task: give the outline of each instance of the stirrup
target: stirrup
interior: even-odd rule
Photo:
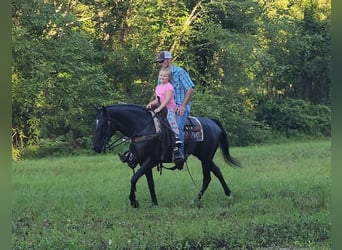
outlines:
[[[133,169],[137,166],[138,163],[135,162],[131,160],[128,160],[127,163],[130,168]]]
[[[184,165],[185,161],[181,161],[179,162],[175,162],[175,166],[174,167],[179,170],[182,170]]]
[[[180,163],[185,161],[185,157],[184,156],[180,149],[176,146],[175,148],[174,146],[173,153],[173,162],[176,163],[177,166],[177,163]]]
[[[118,153],[118,155],[121,161],[124,163],[128,161],[130,153],[129,151],[125,151],[124,153]]]
[[[134,153],[132,153],[128,151],[127,151],[123,153],[118,153],[118,155],[121,161],[124,163],[126,162],[131,169],[134,169],[137,165],[139,163],[137,163],[135,158],[133,154]]]
[[[181,145],[183,142],[180,140],[176,140],[175,143],[175,145]]]

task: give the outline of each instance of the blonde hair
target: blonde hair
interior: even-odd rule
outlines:
[[[168,68],[164,67],[160,69],[159,74],[159,75],[163,72],[165,72],[168,76],[170,81],[171,79],[171,70]]]

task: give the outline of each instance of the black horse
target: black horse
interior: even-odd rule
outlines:
[[[105,150],[106,146],[116,131],[120,132],[125,136],[131,138],[134,143],[135,149],[140,167],[134,174],[131,179],[131,186],[129,198],[132,206],[138,208],[139,204],[135,194],[137,181],[144,175],[146,176],[153,206],[158,204],[154,184],[152,168],[163,162],[171,162],[170,159],[162,159],[161,155],[162,145],[161,137],[156,132],[156,128],[150,111],[143,106],[132,104],[118,104],[97,109],[96,124],[96,129],[93,144],[93,149],[99,153]],[[191,154],[195,156],[200,160],[202,165],[203,179],[202,186],[197,198],[199,202],[211,180],[211,172],[218,178],[223,188],[226,195],[230,197],[231,191],[225,181],[220,169],[213,161],[213,157],[219,145],[220,146],[225,160],[230,166],[239,166],[239,162],[230,155],[229,150],[229,145],[226,132],[218,120],[201,117],[197,117],[201,124],[203,129],[204,141],[185,144],[185,151],[187,155]]]

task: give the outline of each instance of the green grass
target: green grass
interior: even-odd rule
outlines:
[[[192,202],[200,190],[202,175],[199,160],[189,157],[188,165],[195,182],[193,183],[186,169],[179,171],[163,171],[161,176],[154,168],[154,177],[159,206],[152,207],[145,177],[141,178],[137,186],[137,198],[140,203],[140,209],[135,209],[130,206],[128,198],[132,171],[113,154],[32,160],[26,160],[13,163],[13,220],[13,249],[254,249],[263,248],[330,249],[331,231],[330,205],[331,171],[331,142],[327,141],[303,142],[241,148],[232,148],[231,153],[241,161],[243,168],[232,168],[225,164],[218,150],[214,161],[219,165],[232,192],[232,198],[226,197],[218,181],[214,176],[200,204]]]

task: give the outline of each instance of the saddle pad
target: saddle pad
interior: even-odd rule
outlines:
[[[198,142],[203,141],[204,139],[203,130],[202,126],[200,122],[196,117],[190,116],[189,116],[186,123],[184,128],[185,132],[185,143]]]

